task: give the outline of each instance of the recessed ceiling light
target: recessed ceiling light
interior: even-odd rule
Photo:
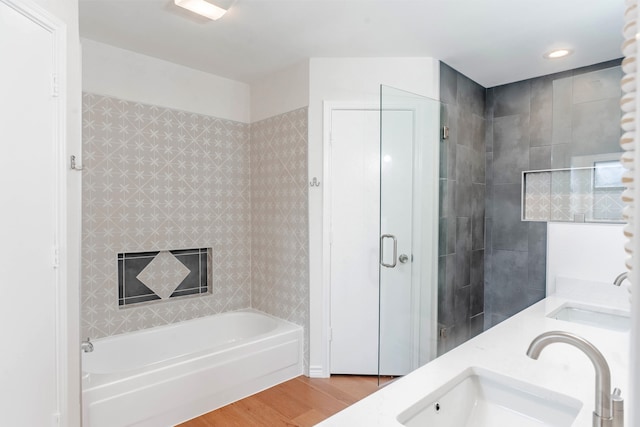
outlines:
[[[543,57],[549,59],[556,59],[565,57],[573,53],[571,50],[567,49],[555,49],[544,54]]]
[[[213,20],[216,20],[222,17],[226,13],[228,8],[221,7],[215,4],[210,0],[174,0],[175,4],[190,11]]]

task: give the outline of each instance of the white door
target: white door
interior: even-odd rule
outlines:
[[[379,112],[375,110],[331,110],[331,141],[330,145],[331,189],[331,259],[330,314],[331,318],[330,369],[331,373],[374,375],[378,374],[378,315],[379,191],[380,163]]]
[[[52,426],[57,412],[56,293],[56,272],[54,268],[54,248],[57,228],[56,215],[56,169],[55,108],[52,96],[52,83],[54,48],[53,35],[35,22],[0,1],[0,140],[2,144],[0,159],[0,284],[2,293],[0,299],[0,327],[3,345],[0,356],[0,424],[8,426]]]

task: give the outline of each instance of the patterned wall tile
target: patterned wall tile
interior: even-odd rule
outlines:
[[[83,192],[82,335],[97,338],[249,307],[286,319],[305,328],[305,367],[308,363],[309,298],[307,176],[307,108],[272,117],[251,125],[103,96],[85,93],[83,97]],[[118,309],[117,254],[125,252],[161,251],[210,246],[213,286],[210,295],[191,297]]]
[[[307,107],[251,124],[251,156],[252,246],[251,250],[252,262],[251,280],[252,306],[257,309],[288,320],[305,327],[305,366],[308,366],[309,281],[308,260],[307,153],[307,128],[308,118]]]
[[[101,337],[250,306],[251,196],[250,148],[249,144],[250,126],[246,124],[98,95],[85,93],[83,98],[83,244],[82,331],[84,336]],[[156,251],[193,248],[212,247],[213,289],[210,295],[120,309],[117,305],[117,254],[125,252]]]

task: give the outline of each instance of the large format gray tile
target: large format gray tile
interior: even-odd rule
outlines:
[[[493,152],[486,152],[485,171],[485,180],[486,184],[485,193],[485,217],[491,217],[493,213],[492,211],[493,201]]]
[[[507,184],[505,185],[495,185],[494,204],[492,221],[493,227],[492,244],[494,252],[496,249],[516,251],[528,251],[528,223],[521,221],[521,188],[520,184]]]
[[[551,168],[556,169],[563,168],[567,168],[571,167],[571,143],[565,143],[563,144],[553,144],[551,152]]]
[[[439,257],[438,276],[438,322],[444,325],[445,327],[452,326],[454,322],[454,285],[453,281],[455,269],[455,262],[454,255],[450,255],[443,257]]]
[[[521,171],[529,169],[529,118],[528,114],[515,115],[502,117],[494,119],[493,175],[494,184],[511,184],[520,183],[521,179]]]
[[[553,89],[552,80],[545,78],[539,78],[531,81],[531,101],[530,124],[530,146],[542,146],[551,145],[552,141],[553,101]]]
[[[470,281],[471,251],[471,237],[470,218],[464,217],[457,217],[455,253],[455,273],[454,280],[456,288],[464,287],[469,285]]]
[[[471,196],[472,170],[471,157],[473,153],[470,148],[458,145],[456,151],[456,173],[455,208],[456,216],[462,216],[469,217],[471,214]]]
[[[572,110],[573,106],[572,99],[572,94],[573,86],[571,77],[553,80],[552,120],[552,144],[561,144],[571,142]]]
[[[600,100],[607,98],[621,98],[621,88],[620,81],[623,77],[623,73],[620,66],[616,66],[611,68],[575,75],[573,79],[573,103],[575,104]]]
[[[529,170],[543,170],[551,168],[551,160],[552,146],[548,145],[546,146],[531,147],[529,151],[530,155],[529,163]]]
[[[471,219],[472,249],[484,249],[485,241],[484,229],[485,215],[485,184],[472,184],[472,210]]]
[[[528,252],[514,251],[495,250],[493,254],[493,267],[491,288],[489,294],[492,301],[492,307],[493,313],[505,316],[510,316],[520,311],[528,306],[529,302],[523,295],[527,289],[528,265]]]
[[[462,74],[458,73],[457,94],[457,104],[459,108],[467,108],[472,113],[478,115],[484,115],[485,99],[485,93],[486,89]]]
[[[458,72],[443,62],[440,62],[440,101],[447,104],[456,105],[457,101],[457,90]]]
[[[455,337],[456,346],[470,339],[469,338],[470,298],[470,286],[454,290],[454,308],[455,312],[454,314],[456,330]]]
[[[547,226],[546,222],[529,222],[528,249],[528,282],[527,286],[529,289],[542,290],[546,290],[546,260],[547,238]]]
[[[529,80],[518,82],[492,88],[494,89],[494,112],[493,117],[495,118],[520,114],[529,114],[530,110],[530,86],[531,84]]]
[[[621,111],[618,97],[601,100],[574,105],[572,115],[572,131],[571,152],[572,156],[578,156],[618,152],[622,151],[619,145],[619,139],[622,132],[620,126]]]
[[[472,338],[478,335],[484,331],[484,313],[480,313],[470,318],[470,323],[469,338]]]
[[[484,250],[473,250],[471,256],[471,266],[470,289],[470,315],[474,316],[484,311]]]

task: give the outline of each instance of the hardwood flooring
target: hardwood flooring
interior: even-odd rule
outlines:
[[[298,377],[236,402],[191,420],[179,425],[179,427],[245,427],[312,426],[378,390],[377,377],[342,375],[335,375],[329,378],[310,378],[303,376]]]

